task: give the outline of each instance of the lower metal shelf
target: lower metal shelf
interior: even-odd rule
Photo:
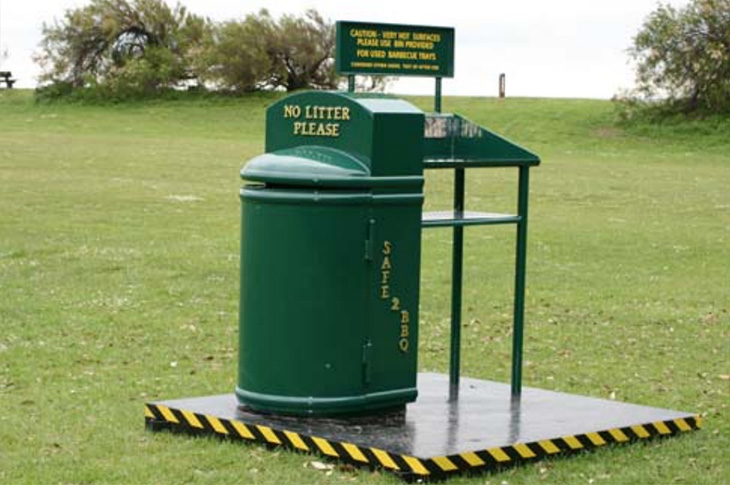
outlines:
[[[422,215],[422,227],[448,227],[478,225],[489,225],[517,223],[521,220],[521,216],[506,214],[468,211],[460,212],[452,211],[446,211],[424,212]]]

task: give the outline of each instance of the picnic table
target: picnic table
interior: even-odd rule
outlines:
[[[12,89],[14,84],[16,81],[15,79],[11,79],[12,75],[13,74],[9,71],[0,71],[0,84],[4,82],[6,85],[7,89]]]

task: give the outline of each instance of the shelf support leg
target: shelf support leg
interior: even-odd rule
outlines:
[[[451,400],[458,400],[460,369],[461,318],[462,304],[463,249],[463,226],[455,226],[453,230],[452,265],[451,326],[449,395]],[[464,208],[465,176],[464,168],[456,168],[454,179],[454,207],[455,217],[459,217],[463,214]]]
[[[524,331],[524,310],[526,267],[527,234],[528,212],[529,182],[529,166],[519,166],[518,213],[520,219],[517,224],[515,270],[514,310],[511,388],[512,397],[519,399],[522,388],[523,335]]]

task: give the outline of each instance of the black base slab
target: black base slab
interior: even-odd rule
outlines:
[[[405,416],[391,416],[387,419],[355,420],[289,417],[248,413],[238,409],[235,396],[230,394],[154,402],[145,405],[146,426],[152,430],[168,429],[191,434],[211,434],[236,440],[250,441],[324,455],[353,464],[385,468],[407,479],[429,476],[438,477],[458,472],[495,469],[554,455],[572,453],[613,443],[627,443],[660,436],[671,436],[701,428],[701,418],[694,414],[525,387],[519,402],[511,399],[509,385],[462,377],[458,401],[449,402],[448,375],[425,373],[418,376],[419,396],[416,402],[408,405]]]

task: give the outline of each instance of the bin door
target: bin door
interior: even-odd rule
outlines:
[[[369,276],[370,286],[369,340],[372,344],[370,376],[367,391],[376,399],[405,402],[416,400],[416,388],[420,262],[420,221],[422,194],[407,194],[395,196],[382,195],[374,197],[375,202],[371,215],[374,226],[373,233],[374,256]]]
[[[363,349],[367,341],[369,270],[367,246],[371,193],[363,191],[319,191],[311,189],[274,188],[243,189],[242,231],[240,353],[238,389],[244,400],[261,399],[266,409],[296,412],[341,412],[353,406],[362,406],[365,381]]]

